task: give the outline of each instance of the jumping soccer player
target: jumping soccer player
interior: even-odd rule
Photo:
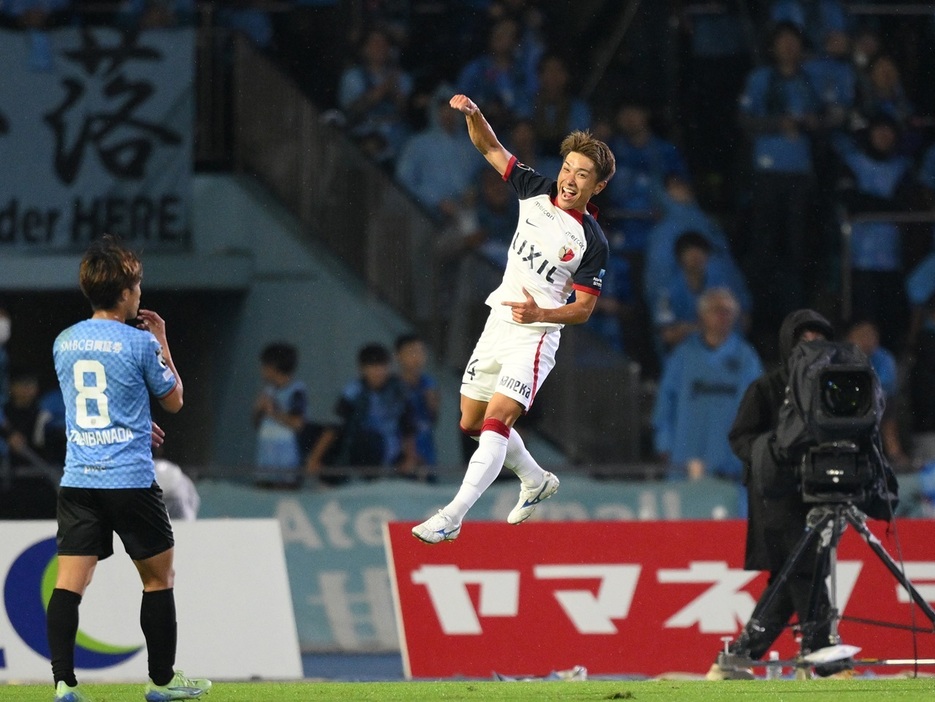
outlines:
[[[55,367],[66,406],[67,455],[58,498],[58,576],[47,608],[48,634],[57,702],[85,702],[89,699],[78,687],[73,663],[81,599],[92,578],[97,562],[113,554],[113,534],[117,533],[139,573],[143,587],[140,622],[147,646],[150,681],[144,691],[146,702],[163,702],[200,697],[211,688],[211,681],[187,678],[174,669],[177,638],[173,564],[174,538],[161,490],[156,482],[151,447],[161,445],[165,434],[151,419],[150,394],[168,412],[177,413],[183,405],[183,385],[169,352],[164,319],[154,312],[140,309],[142,265],[138,257],[107,235],[91,244],[79,267],[79,285],[92,307],[92,317],[67,328],[55,339],[53,351]],[[136,319],[136,328],[125,323]]]
[[[461,430],[478,439],[479,446],[471,458],[459,491],[449,504],[412,530],[413,535],[429,544],[457,538],[466,513],[493,482],[504,465],[517,474],[522,483],[519,500],[506,521],[517,525],[531,516],[539,502],[553,495],[559,487],[559,479],[539,466],[512,427],[517,419],[530,407],[540,386],[553,368],[563,325],[585,323],[594,311],[608,257],[608,242],[596,221],[590,199],[605,188],[616,167],[609,147],[586,132],[574,131],[564,138],[560,150],[563,161],[557,180],[545,177],[517,161],[500,143],[476,104],[465,95],[454,95],[449,106],[464,113],[472,142],[495,170],[513,187],[519,198],[519,217],[502,282],[486,299],[492,311],[467,364],[461,384]],[[567,302],[574,289],[575,300]]]

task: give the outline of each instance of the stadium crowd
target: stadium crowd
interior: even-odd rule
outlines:
[[[307,81],[301,66],[280,58],[310,95],[436,221],[447,266],[470,266],[453,295],[478,298],[487,280],[476,275],[478,260],[500,261],[512,234],[515,203],[501,192],[507,186],[486,180],[481,159],[471,158],[468,137],[446,103],[453,93],[471,94],[520,160],[546,173],[557,172],[555,145],[569,130],[588,128],[612,147],[618,168],[605,193],[595,198],[612,251],[600,303],[588,324],[612,350],[638,361],[647,380],[664,384],[676,374],[673,361],[704,337],[698,302],[711,290],[730,292],[737,306],[732,329],[749,343],[757,360],[771,365],[778,356],[775,333],[786,313],[803,306],[817,309],[860,337],[886,382],[890,408],[885,423],[889,458],[904,471],[934,458],[925,448],[930,425],[918,391],[908,391],[919,381],[935,281],[931,273],[935,192],[932,97],[912,50],[935,32],[931,15],[865,14],[846,0],[776,0],[753,3],[682,3],[662,9],[680,22],[678,104],[663,102],[640,79],[613,90],[576,94],[571,90],[590,69],[585,52],[567,50],[561,31],[564,17],[558,5],[517,0],[452,4],[450,18],[432,16],[423,3],[369,3],[348,34],[344,59],[333,63],[335,84],[331,89]],[[672,433],[654,425],[654,446],[660,459],[682,456],[672,470],[681,475],[702,455],[727,448],[670,444]],[[741,360],[732,356],[720,372],[724,389]],[[658,394],[656,417],[672,411],[663,392]],[[682,402],[702,405],[705,399],[688,392]],[[423,42],[426,17],[432,18],[431,40]],[[475,278],[479,290],[463,290]]]
[[[0,5],[0,25],[28,32],[38,66],[48,59],[42,29],[71,24],[109,24],[130,29],[211,24],[240,33],[275,60],[317,104],[436,221],[446,266],[501,264],[516,218],[516,202],[475,155],[461,117],[446,105],[452,93],[470,94],[519,160],[547,174],[557,173],[556,144],[572,129],[588,129],[611,146],[618,168],[606,191],[595,198],[612,252],[599,305],[588,324],[613,353],[625,354],[639,363],[646,381],[659,384],[655,449],[664,460],[679,456],[675,471],[696,470],[696,458],[727,450],[690,444],[707,432],[673,429],[677,375],[727,338],[741,356],[718,350],[722,371],[707,369],[703,385],[720,393],[742,369],[774,363],[776,329],[787,312],[811,306],[844,325],[874,361],[889,395],[886,448],[899,469],[908,470],[935,459],[935,421],[932,343],[935,332],[935,217],[935,149],[935,94],[918,55],[935,44],[935,15],[863,14],[849,0],[762,0],[750,3],[662,2],[658,11],[678,22],[676,97],[668,102],[648,88],[653,68],[609,91],[572,92],[592,68],[590,53],[564,41],[568,8],[564,4],[519,0],[406,1],[250,0],[205,4],[191,0],[19,0]],[[433,463],[412,448],[413,420],[396,417],[398,434],[385,440],[400,448],[379,460],[407,472]],[[327,426],[306,446],[313,475],[341,439]],[[708,344],[705,317],[721,301],[731,327]],[[354,425],[354,382],[338,403],[340,417]],[[257,426],[261,436],[272,432],[258,401]],[[5,451],[17,451],[7,410]],[[606,7],[584,29],[595,33],[609,11]],[[381,364],[390,365],[391,353],[371,351]],[[703,402],[689,391],[681,403]],[[460,277],[462,288],[480,276]],[[305,423],[295,421],[297,443]]]

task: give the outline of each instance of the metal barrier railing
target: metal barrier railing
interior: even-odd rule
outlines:
[[[565,474],[570,470],[577,474],[598,479],[621,479],[639,481],[666,480],[668,467],[661,462],[622,461],[621,460],[588,462],[584,464],[560,466],[555,469]],[[323,466],[318,477],[305,477],[295,482],[281,485],[281,489],[314,489],[319,486],[351,485],[376,481],[405,481],[409,478],[396,475],[391,467],[379,466]],[[184,465],[184,472],[197,483],[212,480],[274,488],[275,484],[258,480],[255,468],[249,465],[227,465],[214,464],[210,465]],[[422,473],[432,473],[431,483],[447,485],[458,484],[463,480],[465,467],[463,463],[445,464],[422,469]],[[501,474],[501,479],[515,479],[505,468]]]

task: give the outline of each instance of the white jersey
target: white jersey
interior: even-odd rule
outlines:
[[[512,309],[501,302],[525,300],[523,289],[529,292],[540,308],[558,308],[566,303],[573,290],[599,295],[609,253],[608,241],[591,213],[591,205],[587,214],[564,210],[555,204],[556,181],[541,175],[512,157],[503,178],[512,185],[519,198],[519,217],[516,231],[509,248],[507,263],[501,283],[485,300],[498,318],[512,323]],[[523,326],[562,327],[553,323],[536,323]]]

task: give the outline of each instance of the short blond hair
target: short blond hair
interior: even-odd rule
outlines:
[[[588,131],[575,130],[568,134],[560,144],[560,154],[563,160],[572,152],[579,153],[588,158],[594,163],[598,182],[607,181],[615,174],[615,157],[606,143],[597,139]]]

